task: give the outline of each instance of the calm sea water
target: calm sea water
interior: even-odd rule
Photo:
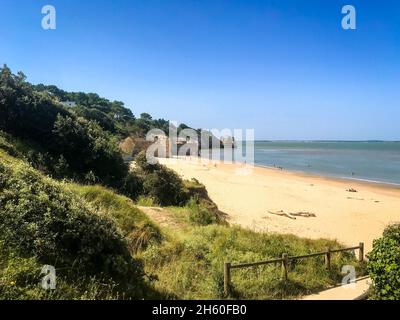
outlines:
[[[256,165],[263,166],[278,166],[288,170],[298,171],[326,176],[348,178],[395,184],[400,185],[400,142],[299,142],[285,142],[255,141],[255,153],[254,160]]]

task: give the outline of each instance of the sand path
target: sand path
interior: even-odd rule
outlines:
[[[303,298],[303,300],[353,300],[357,299],[365,294],[368,290],[371,284],[371,279],[367,277],[357,279],[355,283],[341,286],[337,286],[320,292],[316,294],[310,295]]]

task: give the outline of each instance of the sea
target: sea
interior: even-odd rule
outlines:
[[[256,166],[277,167],[281,167],[282,169],[330,177],[334,177],[351,179],[396,185],[400,185],[400,142],[374,141],[254,141],[254,162]]]

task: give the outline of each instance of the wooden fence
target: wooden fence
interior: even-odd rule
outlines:
[[[364,243],[360,242],[358,246],[346,248],[330,250],[332,249],[328,248],[327,247],[327,251],[298,256],[294,256],[290,257],[287,253],[283,253],[281,258],[251,263],[247,263],[237,264],[233,265],[229,262],[224,263],[224,292],[226,296],[229,296],[231,292],[231,270],[234,269],[252,267],[269,264],[273,264],[280,263],[282,270],[282,276],[284,280],[288,280],[288,268],[290,261],[301,259],[314,257],[319,256],[325,256],[325,264],[327,269],[330,270],[331,266],[331,254],[333,253],[356,250],[359,250],[358,262],[362,262],[364,259]]]

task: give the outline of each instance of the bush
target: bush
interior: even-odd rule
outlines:
[[[381,239],[374,240],[373,245],[373,250],[368,255],[369,260],[367,265],[368,271],[373,281],[373,298],[377,299],[400,300],[400,224],[395,224],[386,228]]]
[[[67,163],[77,178],[92,183],[100,182],[110,186],[120,187],[121,183],[129,170],[124,163],[118,147],[117,141],[109,134],[101,129],[97,123],[80,118],[76,118],[72,116],[64,116],[58,115],[54,125],[51,148],[53,153],[57,153],[62,154]]]
[[[149,164],[146,159],[146,154],[142,151],[135,159],[137,167],[136,173],[140,175],[143,181],[143,190],[145,195],[151,197],[156,202],[163,206],[184,205],[189,199],[187,191],[181,178],[172,170],[160,164]]]
[[[117,290],[118,285],[110,279],[82,276],[73,280],[65,278],[56,271],[56,290],[44,290],[41,286],[41,282],[44,275],[41,273],[43,264],[39,263],[35,257],[22,257],[15,253],[4,245],[4,243],[0,242],[0,283],[0,300],[36,300],[41,299],[45,300],[54,299],[52,300],[75,299],[85,300],[92,299],[115,299],[130,298]]]
[[[165,168],[161,168],[161,169],[149,174],[145,175],[144,178],[143,186],[145,194],[153,198],[158,203],[163,206],[176,205],[181,205],[185,203],[187,199],[187,195],[184,188],[182,181],[177,174],[173,171],[169,169]]]
[[[193,198],[191,198],[188,203],[187,206],[189,210],[189,220],[192,224],[205,226],[217,222],[217,218],[216,215],[205,207],[200,204],[199,204],[197,200]]]
[[[217,206],[212,200],[209,196],[207,191],[204,185],[199,182],[198,180],[194,178],[190,180],[184,180],[186,191],[190,200],[187,206],[191,211],[189,219],[193,224],[207,225],[212,223],[227,224],[226,219],[226,214],[220,211]]]
[[[0,130],[12,134],[14,138],[29,140],[40,147],[40,153],[32,156],[30,160],[35,167],[57,178],[73,178],[79,181],[91,183],[98,182],[117,188],[121,188],[121,182],[127,174],[128,168],[124,163],[118,147],[118,138],[113,134],[115,130],[110,132],[103,129],[99,124],[96,117],[83,118],[78,116],[72,111],[63,107],[56,101],[54,93],[62,93],[56,88],[43,88],[39,90],[25,81],[25,77],[21,72],[14,76],[8,67],[4,66],[0,71]],[[109,105],[116,107],[116,110],[130,112],[117,103]],[[96,96],[82,94],[87,98],[93,98],[97,101],[102,99]],[[102,113],[97,111],[97,116]]]
[[[69,166],[66,160],[61,154],[57,160],[47,152],[44,153],[32,150],[29,150],[26,155],[26,160],[30,163],[32,167],[53,177],[54,178],[61,179],[72,175],[69,169]]]
[[[10,155],[16,157],[22,157],[22,156],[17,150],[9,141],[11,138],[9,135],[1,131],[0,132],[0,148],[7,152]]]
[[[123,181],[123,184],[120,190],[122,193],[134,200],[138,199],[143,192],[143,178],[134,172],[129,172],[126,176]]]
[[[127,241],[129,249],[133,254],[146,248],[151,243],[160,243],[162,239],[161,233],[158,227],[150,221],[144,213],[135,206],[132,200],[117,194],[110,190],[98,185],[92,186],[71,185],[71,188],[77,193],[83,196],[85,200],[101,212],[115,221],[119,229]]]
[[[12,134],[16,137],[26,138],[48,144],[52,135],[51,131],[55,122],[57,115],[61,114],[66,115],[68,111],[56,104],[50,95],[42,92],[34,91],[31,85],[25,81],[25,76],[22,72],[14,76],[8,67],[0,68],[0,129]]]
[[[100,215],[61,184],[52,181],[20,162],[14,161],[14,163],[0,163],[0,225],[0,241],[3,241],[19,255],[26,257],[36,257],[40,263],[53,265],[68,276],[94,276],[110,278],[126,283],[126,288],[140,297],[144,274],[142,264],[130,256],[127,243],[111,219]]]

